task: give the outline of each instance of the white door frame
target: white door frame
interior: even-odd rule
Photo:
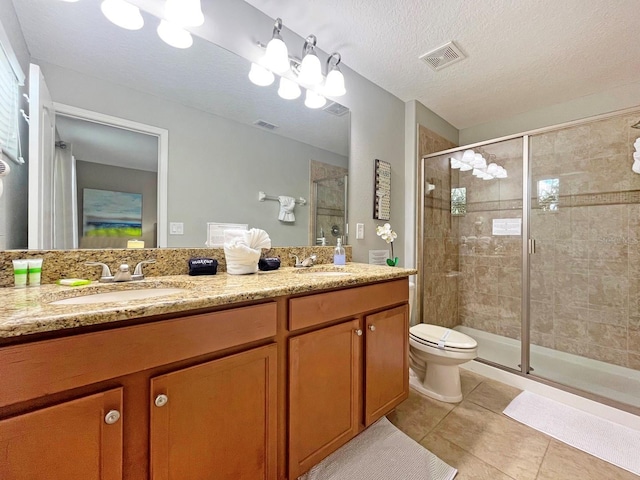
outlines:
[[[157,207],[157,230],[158,234],[157,243],[158,248],[168,246],[168,226],[167,222],[168,214],[168,132],[169,130],[121,118],[60,103],[54,102],[55,113],[92,122],[120,128],[158,137]]]

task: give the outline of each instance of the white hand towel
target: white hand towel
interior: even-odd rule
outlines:
[[[284,222],[295,222],[295,216],[293,212],[295,207],[295,198],[287,196],[279,196],[280,208],[278,219]]]
[[[271,241],[269,236],[265,230],[253,228],[249,230],[250,237],[249,246],[255,249],[260,249],[264,248],[269,249],[271,248]]]

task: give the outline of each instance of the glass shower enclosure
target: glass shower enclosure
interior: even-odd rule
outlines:
[[[430,154],[422,159],[422,191],[419,209],[419,248],[420,270],[418,302],[423,321],[459,330],[478,340],[480,361],[527,375],[629,410],[640,406],[640,175],[631,169],[640,132],[635,126],[640,118],[638,109]]]

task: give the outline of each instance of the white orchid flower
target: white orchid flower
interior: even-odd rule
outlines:
[[[376,234],[386,241],[386,243],[391,243],[397,238],[397,234],[392,230],[390,225],[391,224],[387,223],[382,226],[376,226]]]

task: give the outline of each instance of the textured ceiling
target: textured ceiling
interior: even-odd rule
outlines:
[[[304,37],[310,33],[317,34],[319,47],[326,52],[339,50],[346,65],[404,101],[416,99],[459,129],[510,117],[517,114],[640,81],[640,44],[637,33],[640,27],[640,1],[634,0],[246,0],[272,18],[281,17],[286,27]],[[469,58],[437,72],[433,71],[417,57],[453,39]]]
[[[269,87],[257,87],[248,81],[249,61],[194,35],[194,46],[183,51],[166,45],[155,32],[159,20],[144,11],[145,27],[137,31],[127,31],[112,24],[100,13],[100,0],[85,0],[75,3],[52,0],[12,0],[30,53],[36,61],[41,60],[204,111],[250,125],[260,119],[279,126],[277,134],[343,155],[348,157],[349,115],[338,117],[321,110],[310,110],[304,106],[302,98],[287,102],[277,96],[277,82]]]

